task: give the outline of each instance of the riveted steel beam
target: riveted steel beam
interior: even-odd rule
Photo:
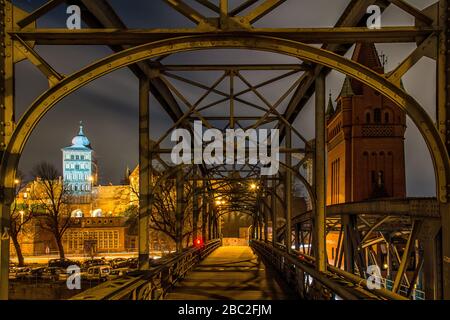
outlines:
[[[149,96],[150,83],[148,78],[143,78],[139,80],[139,228],[139,237],[138,241],[139,251],[139,270],[147,270],[149,267],[149,223],[151,212],[151,203],[150,199],[151,195],[150,191],[151,179],[150,134],[150,125]]]
[[[12,39],[8,32],[12,30],[14,25],[14,15],[12,1],[0,1],[0,159],[6,158],[7,146],[10,141],[14,128],[15,117],[14,100],[14,47]],[[9,251],[10,245],[9,231],[10,223],[10,207],[15,193],[10,190],[14,190],[14,184],[9,188],[4,184],[0,182],[0,285],[0,300],[6,300],[8,296]]]
[[[127,27],[108,2],[104,0],[98,0],[94,1],[88,0],[76,0],[75,2],[71,0],[65,0],[69,4],[74,3],[80,6],[83,12],[82,18],[89,27],[99,29],[112,28],[123,29],[127,29]],[[150,77],[150,90],[152,94],[174,122],[183,114],[177,102],[169,90],[160,79],[151,75],[149,71],[155,66],[159,66],[159,63],[152,63],[145,61],[128,67],[139,80],[145,76]],[[109,47],[115,52],[121,51],[127,48],[127,46],[121,43]]]
[[[438,23],[442,30],[438,35],[437,58],[437,102],[436,119],[437,125],[441,138],[445,143],[448,151],[450,154],[450,92],[449,88],[450,78],[450,47],[449,42],[450,36],[449,19],[450,15],[449,0],[439,0],[437,9]],[[442,265],[442,281],[438,281],[443,284],[443,299],[450,299],[450,207],[446,204],[441,204],[442,246],[442,262],[440,266],[436,266],[439,270]],[[448,182],[447,187],[447,192],[450,192],[450,185]]]
[[[302,83],[301,83],[291,99],[286,110],[285,115],[289,122],[293,123],[297,117],[314,93],[315,88],[314,84],[317,76],[320,72],[325,72],[326,76],[330,71],[330,69],[323,68],[323,66],[317,65],[311,73],[303,75]],[[351,0],[335,25],[334,28],[351,27],[361,27],[366,26],[367,12],[367,8],[371,5],[378,5],[382,11],[390,4],[387,0]],[[343,44],[325,43],[321,48],[343,55],[351,48],[352,44]],[[282,130],[280,136],[285,135]]]
[[[39,18],[43,16],[53,9],[55,8],[66,1],[67,0],[49,0],[40,7],[26,16],[24,18],[17,22],[17,25],[23,28],[34,22]]]
[[[90,82],[113,71],[147,59],[163,55],[194,50],[205,50],[213,48],[229,48],[259,50],[279,53],[326,66],[344,73],[373,88],[389,98],[409,114],[418,127],[429,147],[435,167],[438,186],[438,199],[441,204],[447,204],[446,186],[449,180],[450,166],[447,152],[432,121],[427,114],[413,98],[396,85],[377,73],[353,61],[327,51],[300,43],[279,39],[264,37],[257,37],[233,36],[227,37],[216,35],[172,39],[156,43],[152,43],[128,49],[101,60],[84,69],[73,74],[64,79],[37,99],[20,120],[12,136],[0,169],[0,181],[3,186],[12,186],[17,163],[29,136],[41,118],[61,99]]]
[[[432,19],[424,14],[419,10],[415,7],[403,0],[387,0],[391,3],[395,5],[404,11],[410,14],[423,23],[430,25],[433,23],[433,19]]]
[[[193,22],[198,25],[203,24],[207,24],[206,19],[206,18],[197,11],[187,4],[182,1],[184,0],[164,0],[164,2],[171,6],[174,9]]]
[[[314,186],[316,203],[314,216],[315,236],[315,249],[316,267],[319,272],[325,272],[327,267],[326,252],[326,166],[326,130],[325,107],[326,102],[325,95],[325,74],[320,74],[316,80],[315,122],[315,130],[314,165]]]
[[[439,186],[445,185],[447,170],[449,168],[448,157],[441,140],[436,138],[437,133],[433,123],[427,114],[416,101],[401,89],[383,77],[371,70],[347,59],[329,52],[303,44],[279,39],[260,37],[238,37],[226,38],[219,36],[213,37],[195,37],[181,38],[135,47],[104,59],[99,62],[68,77],[39,98],[25,114],[20,123],[20,129],[15,131],[14,143],[9,146],[11,153],[21,152],[28,136],[41,117],[58,101],[83,85],[103,75],[133,63],[163,54],[193,50],[193,48],[202,49],[213,48],[207,41],[219,47],[245,48],[283,53],[303,59],[323,64],[329,67],[334,68],[355,78],[386,95],[409,114],[415,121],[430,147],[436,167]],[[445,189],[440,188],[440,201],[447,202]],[[29,126],[24,126],[28,122]]]
[[[284,3],[287,0],[264,0],[260,5],[255,8],[244,17],[250,24],[252,24],[256,22],[262,18],[267,15],[275,9],[280,5]]]
[[[379,29],[370,29],[363,27],[337,27],[335,28],[256,28],[234,32],[223,30],[217,30],[213,33],[231,36],[232,34],[254,36],[269,36],[297,41],[305,43],[318,44],[328,43],[333,44],[352,44],[356,42],[394,43],[401,42],[415,42],[438,30],[433,27],[387,27]],[[202,35],[206,36],[211,32],[194,29],[116,29],[107,28],[103,29],[82,29],[69,32],[65,29],[16,30],[12,33],[27,41],[36,41],[36,44],[47,45],[137,45],[179,36],[194,36]]]

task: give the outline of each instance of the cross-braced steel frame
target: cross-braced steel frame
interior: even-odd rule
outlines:
[[[182,222],[187,202],[192,204],[193,235],[202,230],[204,238],[214,239],[220,237],[220,216],[230,212],[248,213],[253,218],[252,233],[254,238],[268,240],[268,227],[271,220],[273,245],[284,239],[284,249],[289,253],[292,244],[310,243],[315,260],[315,268],[322,273],[328,269],[325,244],[326,233],[332,230],[344,230],[338,255],[345,256],[346,271],[361,271],[365,263],[358,257],[361,247],[367,248],[383,236],[382,226],[389,225],[390,215],[413,218],[412,212],[400,211],[394,204],[382,219],[362,216],[369,203],[355,211],[346,207],[335,215],[328,214],[325,201],[326,179],[325,152],[325,77],[332,68],[362,82],[389,98],[413,120],[427,144],[434,164],[437,188],[436,211],[432,227],[441,234],[440,252],[425,259],[426,270],[439,269],[432,276],[434,298],[450,298],[450,215],[449,196],[450,166],[449,156],[450,138],[450,124],[448,78],[448,0],[441,0],[431,7],[421,11],[402,0],[351,0],[334,28],[257,28],[254,24],[283,4],[286,0],[247,0],[235,8],[228,8],[228,0],[220,0],[219,6],[207,0],[195,1],[212,13],[209,17],[180,0],[162,0],[167,4],[194,23],[196,27],[181,29],[128,29],[108,2],[83,0],[74,1],[52,0],[30,13],[20,10],[8,0],[0,0],[0,83],[0,147],[1,253],[0,268],[1,298],[8,298],[9,241],[8,234],[10,204],[13,200],[15,175],[20,157],[31,134],[44,115],[62,99],[92,81],[121,68],[128,67],[139,80],[139,195],[140,207],[139,238],[140,269],[148,268],[149,241],[147,232],[152,208],[153,192],[157,186],[154,167],[156,162],[166,169],[166,179],[175,179],[177,192],[177,233],[182,233]],[[192,129],[192,120],[200,120],[206,128],[227,129],[273,127],[281,130],[283,160],[279,175],[263,178],[258,165],[200,165],[184,167],[172,167],[165,157],[170,150],[164,149],[163,142],[174,128]],[[172,54],[221,48],[265,51],[297,58],[297,64],[173,65],[165,64],[164,59]],[[417,42],[417,48],[390,73],[381,75],[343,56],[353,44],[360,41],[380,43]],[[70,75],[62,75],[34,50],[37,45],[106,45],[116,52]],[[433,121],[426,112],[401,86],[401,78],[424,56],[435,59],[437,71],[437,122]],[[36,99],[18,120],[15,115],[14,96],[21,93],[14,91],[14,65],[26,58],[48,78],[49,88]],[[35,21],[62,3],[78,4],[82,9],[83,19],[90,28],[78,30],[37,28]],[[377,4],[383,9],[393,4],[416,18],[416,26],[388,27],[374,30],[365,28],[367,6]],[[151,93],[174,122],[162,137],[150,137],[149,99]],[[307,141],[293,124],[315,92],[315,141]],[[306,186],[313,205],[313,211],[293,220],[293,181],[300,181]],[[394,291],[399,288],[410,247],[430,217],[422,217],[421,221],[407,224],[407,249],[404,258],[399,257],[400,267],[395,280]],[[260,88],[289,77],[295,79],[275,103],[270,103]],[[251,83],[244,74],[248,70],[271,71],[276,70],[284,73],[258,84]],[[178,72],[210,71],[221,72],[214,84],[204,84]],[[177,86],[174,80],[204,90],[195,102],[190,102]],[[298,170],[310,158],[314,164],[314,180],[310,184]],[[228,105],[222,114],[210,115],[208,111],[222,104]],[[261,102],[255,103],[244,98],[247,93],[253,94]],[[192,189],[192,200],[184,197],[187,183]],[[210,94],[222,97],[215,101],[205,102]],[[234,87],[237,80],[247,88],[240,91]],[[251,113],[239,111],[238,104],[251,109]],[[228,90],[218,89],[222,82],[228,82]],[[428,245],[433,251],[437,245],[432,241]],[[361,221],[366,226],[357,229]],[[281,217],[283,226],[276,224]],[[284,111],[280,106],[286,101]],[[322,44],[320,48],[310,44]]]

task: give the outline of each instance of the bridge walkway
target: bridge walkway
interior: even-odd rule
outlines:
[[[179,282],[170,290],[165,299],[170,300],[275,300],[298,299],[298,297],[288,288],[284,282],[271,267],[266,265],[255,255],[250,247],[246,246],[224,246],[217,249],[186,275],[184,279]]]

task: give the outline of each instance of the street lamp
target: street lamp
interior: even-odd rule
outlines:
[[[88,180],[90,183],[90,191],[92,192],[93,183],[94,179],[92,175],[90,176],[89,176]]]

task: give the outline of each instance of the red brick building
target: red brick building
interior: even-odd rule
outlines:
[[[335,108],[330,97],[327,113],[328,178],[327,187],[327,204],[333,204],[353,202],[385,197],[404,198],[406,194],[404,148],[404,137],[406,126],[406,114],[391,101],[370,87],[350,78],[346,78]],[[360,44],[356,45],[352,59],[383,75],[384,67],[381,63],[377,50],[373,44]]]

